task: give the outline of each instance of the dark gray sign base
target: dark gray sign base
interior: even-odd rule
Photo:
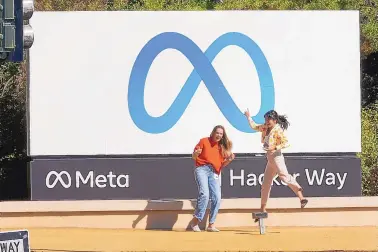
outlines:
[[[197,187],[193,175],[194,163],[190,158],[172,158],[78,158],[56,159],[40,159],[32,161],[30,165],[31,195],[32,200],[94,200],[129,199],[193,199],[197,197]],[[360,159],[353,157],[286,157],[286,163],[290,174],[294,176],[303,188],[305,196],[314,197],[353,196],[361,196],[361,172]],[[222,193],[222,198],[260,198],[260,190],[266,163],[265,157],[241,157],[236,159],[222,171],[221,179]],[[277,178],[273,182],[271,197],[295,197],[294,193]]]

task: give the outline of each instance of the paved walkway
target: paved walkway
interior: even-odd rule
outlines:
[[[218,233],[211,233],[205,232],[197,233],[185,231],[159,231],[92,229],[30,229],[31,249],[36,252],[65,251],[108,252],[145,251],[327,251],[331,250],[352,251],[378,251],[378,227],[325,228],[311,227],[297,228],[267,228],[267,235],[260,235],[257,229],[231,228]]]

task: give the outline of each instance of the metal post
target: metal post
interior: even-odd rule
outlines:
[[[259,226],[260,234],[265,234],[265,232],[264,219],[259,219]]]

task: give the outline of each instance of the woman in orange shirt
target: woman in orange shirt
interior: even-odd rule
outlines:
[[[270,195],[271,187],[274,177],[278,174],[281,180],[287,184],[298,197],[300,200],[301,208],[304,208],[308,201],[308,200],[304,198],[302,191],[303,191],[302,187],[297,183],[294,177],[289,174],[285,162],[284,157],[281,151],[283,148],[287,148],[289,145],[286,137],[283,131],[288,128],[289,124],[285,116],[280,115],[274,110],[269,111],[264,115],[265,119],[265,124],[257,125],[252,119],[248,110],[244,113],[252,129],[262,132],[261,140],[264,150],[267,151],[266,158],[267,156],[267,163],[264,174],[264,178],[261,190],[261,211],[266,213],[266,204]]]
[[[198,225],[203,219],[208,205],[209,199],[211,199],[210,206],[210,213],[209,224],[206,231],[213,232],[220,232],[214,225],[215,220],[220,206],[221,196],[221,191],[220,187],[219,176],[221,169],[227,165],[233,160],[235,156],[231,151],[232,143],[228,138],[223,126],[219,125],[212,130],[210,137],[202,138],[196,146],[192,155],[192,157],[195,161],[195,168],[194,173],[199,195],[198,195],[196,208],[191,223],[191,227],[193,231],[197,232],[201,231]]]

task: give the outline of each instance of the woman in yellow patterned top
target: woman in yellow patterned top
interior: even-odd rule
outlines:
[[[261,140],[264,150],[267,151],[266,158],[267,156],[267,163],[264,174],[264,178],[261,190],[261,211],[266,213],[266,207],[267,201],[270,195],[271,187],[274,177],[278,174],[281,180],[287,184],[300,199],[301,208],[304,208],[308,201],[308,200],[304,198],[302,191],[303,191],[302,187],[297,183],[294,177],[289,174],[285,162],[281,149],[289,147],[288,141],[283,131],[289,127],[289,123],[286,117],[278,114],[276,111],[272,110],[267,112],[264,116],[265,120],[265,124],[257,125],[252,119],[248,110],[244,113],[247,118],[250,126],[254,130],[262,132]]]

